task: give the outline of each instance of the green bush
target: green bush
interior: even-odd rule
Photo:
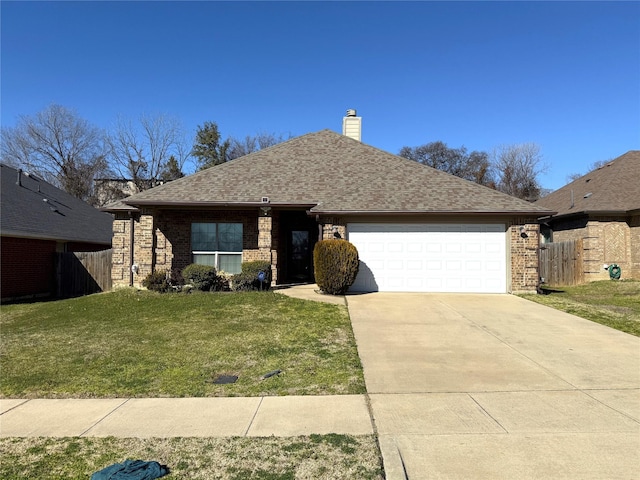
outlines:
[[[237,274],[232,277],[232,287],[234,291],[264,290],[268,290],[271,284],[272,276],[271,264],[267,261],[252,261],[242,263],[242,269],[241,273]],[[262,282],[258,279],[260,272],[264,272],[264,278]]]
[[[185,282],[192,285],[195,289],[203,291],[219,291],[227,289],[228,286],[226,280],[222,277],[217,275],[215,268],[211,266],[196,264],[190,264],[182,270],[182,276]]]
[[[168,275],[166,270],[157,270],[148,274],[142,281],[142,285],[149,290],[164,293],[170,291],[170,284],[168,279]]]
[[[356,247],[348,241],[340,239],[333,240],[323,240],[316,243],[313,254],[314,258],[314,272],[316,282],[321,290],[326,293],[336,295],[340,295],[345,293],[355,280],[359,269],[359,262],[358,253]]]

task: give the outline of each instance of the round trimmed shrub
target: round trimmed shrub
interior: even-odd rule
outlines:
[[[148,274],[142,281],[142,285],[149,290],[164,293],[170,291],[170,285],[168,277],[168,272],[165,270],[157,270]]]
[[[193,285],[195,289],[203,291],[215,291],[224,290],[225,280],[216,273],[215,267],[197,264],[190,264],[182,270],[182,275],[186,283]]]
[[[270,288],[272,277],[272,271],[270,262],[266,261],[251,261],[242,263],[242,270],[240,274],[235,274],[232,278],[232,290],[237,291],[266,290]],[[262,279],[262,282],[259,277],[259,275]]]
[[[321,290],[326,293],[336,295],[343,295],[355,281],[359,267],[359,259],[356,247],[348,241],[341,239],[322,240],[316,243],[313,254],[314,260],[314,271],[316,283]]]

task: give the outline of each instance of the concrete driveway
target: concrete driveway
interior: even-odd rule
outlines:
[[[385,464],[388,479],[640,479],[640,339],[630,335],[509,295],[405,294],[375,293],[346,296]]]

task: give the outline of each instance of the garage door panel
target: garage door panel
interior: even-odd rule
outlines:
[[[407,268],[409,271],[422,270],[423,268],[423,261],[421,260],[415,260],[407,262]]]
[[[353,291],[410,291],[457,292],[487,292],[504,293],[506,289],[506,230],[504,225],[493,224],[348,224],[348,238],[357,248],[362,262],[360,272],[352,288]]]
[[[499,272],[503,269],[503,265],[502,262],[498,261],[486,261],[485,264],[484,269],[488,271],[495,272]]]
[[[478,254],[482,253],[482,242],[480,241],[472,241],[474,242],[465,243],[464,246],[464,250],[466,254]]]
[[[482,262],[474,260],[470,261],[466,261],[464,265],[465,270],[472,275],[475,273],[481,273],[482,271]]]
[[[405,269],[405,262],[401,260],[388,260],[387,263],[387,267],[389,270],[396,271],[404,271]]]
[[[411,241],[407,243],[407,252],[412,253],[422,253],[424,245],[420,242],[413,240],[411,240]]]
[[[439,243],[429,243],[427,244],[426,245],[426,251],[430,253],[441,253],[443,245]]]
[[[405,250],[405,244],[400,242],[394,241],[395,242],[390,242],[387,244],[387,248],[388,252],[393,253],[397,253],[404,252]]]

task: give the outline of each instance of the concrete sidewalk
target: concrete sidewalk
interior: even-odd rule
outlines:
[[[224,398],[151,398],[111,399],[35,399],[31,400],[9,399],[0,399],[0,437],[66,437],[70,436],[89,437],[218,437],[241,436],[248,437],[291,436],[334,433],[358,435],[368,435],[374,433],[365,395],[335,395],[331,396],[238,397]]]
[[[320,292],[317,284],[299,284],[291,286],[275,288],[273,291],[277,293],[282,294],[294,298],[341,305],[346,305],[345,296],[343,295],[332,295],[321,293]]]

